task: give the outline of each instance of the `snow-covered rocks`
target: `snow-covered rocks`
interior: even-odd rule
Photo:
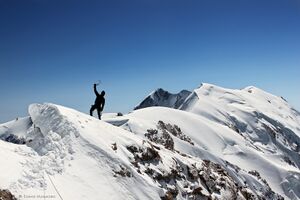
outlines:
[[[1,190],[0,188],[0,199],[3,200],[17,200],[15,196],[11,194],[11,192],[7,190]]]

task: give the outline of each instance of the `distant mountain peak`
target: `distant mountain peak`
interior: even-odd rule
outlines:
[[[167,91],[161,88],[159,88],[149,94],[141,103],[134,108],[134,110],[140,109],[148,107],[156,106],[160,106],[174,108],[178,108],[183,104],[185,100],[191,93],[190,91],[186,90],[182,90],[178,93],[174,94]]]

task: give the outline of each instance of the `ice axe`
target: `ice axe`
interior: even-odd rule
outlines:
[[[98,86],[99,85],[102,83],[101,80],[98,80],[95,84]]]

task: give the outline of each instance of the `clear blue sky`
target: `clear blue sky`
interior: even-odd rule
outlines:
[[[242,88],[249,85],[254,85],[277,95],[284,96],[295,108],[300,109],[300,0],[143,0],[70,0],[0,0],[0,123],[13,119],[18,116],[26,116],[28,104],[36,102],[51,102],[71,107],[87,113],[94,100],[92,83],[100,79],[104,82],[99,90],[104,89],[107,93],[107,105],[104,112],[128,112],[150,92],[159,87],[175,92],[185,89],[193,89],[199,86],[202,81],[230,88]]]

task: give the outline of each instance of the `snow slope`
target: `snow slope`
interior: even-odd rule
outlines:
[[[204,83],[200,88],[196,89],[187,97],[178,109],[157,106],[137,110],[124,116],[109,115],[102,121],[72,109],[52,104],[33,104],[29,106],[29,116],[0,125],[0,189],[8,189],[19,199],[121,199],[279,199],[300,199],[299,140],[300,117],[298,112],[289,106],[286,101],[254,87],[249,87],[242,90],[231,90]]]
[[[265,178],[272,188],[284,196],[293,199],[300,199],[300,176],[299,172],[300,164],[300,117],[299,112],[292,108],[282,97],[278,97],[252,86],[239,90],[226,89],[210,84],[202,84],[202,86],[191,93],[179,108],[185,112],[177,110],[155,107],[140,110],[128,115],[129,122],[123,125],[124,128],[130,130],[135,133],[143,133],[150,127],[154,127],[158,120],[177,125],[200,146],[196,150],[178,146],[179,150],[190,155],[198,156],[199,149],[204,149],[218,158],[222,158],[248,171],[255,170],[259,172],[261,176]],[[201,153],[202,154],[206,160],[207,153]],[[142,118],[145,122],[143,123],[139,122]],[[197,121],[192,121],[192,119],[197,119]]]
[[[27,146],[8,143],[1,141],[1,152],[9,158],[9,162],[0,161],[6,165],[1,165],[0,170],[6,172],[9,167],[11,173],[7,173],[1,178],[0,187],[9,189],[18,197],[19,195],[27,199],[35,199],[44,195],[52,196],[56,199],[60,199],[60,195],[64,199],[120,199],[125,196],[128,199],[159,199],[158,192],[153,192],[145,193],[141,190],[135,189],[134,185],[140,185],[147,190],[152,187],[147,182],[137,176],[135,179],[123,179],[118,177],[114,177],[114,171],[119,171],[121,166],[127,167],[130,164],[128,158],[130,153],[121,148],[121,147],[142,142],[141,140],[119,128],[68,108],[63,107],[51,104],[34,104],[29,107],[29,112],[32,126],[24,131],[24,136],[27,141]],[[120,145],[120,150],[115,152],[110,145],[116,142]],[[9,123],[13,127],[13,122]],[[23,121],[25,127],[26,121]]]

